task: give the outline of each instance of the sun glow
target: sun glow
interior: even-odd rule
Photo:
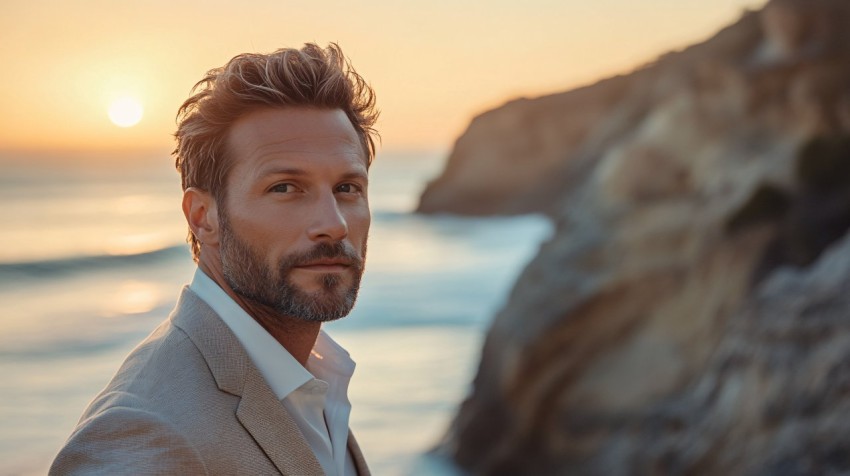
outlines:
[[[108,113],[110,120],[117,126],[126,128],[136,125],[142,118],[144,109],[140,102],[133,97],[125,96],[115,100],[109,105]]]

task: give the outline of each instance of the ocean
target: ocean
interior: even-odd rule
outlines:
[[[195,268],[184,240],[186,229],[180,209],[179,179],[167,157],[140,164],[82,165],[7,165],[0,176],[0,331],[0,474],[43,474],[89,401],[106,384],[126,354],[169,314],[181,286],[190,281]],[[446,215],[422,216],[411,213],[426,182],[438,174],[444,162],[439,153],[379,154],[370,171],[370,200],[373,216],[367,265],[358,302],[349,316],[325,327],[351,354],[358,366],[349,392],[353,406],[351,426],[375,475],[455,475],[451,465],[426,454],[442,437],[457,407],[469,389],[488,322],[504,302],[516,276],[552,231],[550,223],[540,215],[505,218],[463,218]]]

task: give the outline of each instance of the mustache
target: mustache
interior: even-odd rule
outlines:
[[[290,268],[305,265],[317,260],[324,259],[340,259],[349,262],[351,266],[359,270],[363,268],[364,258],[354,250],[353,246],[345,242],[339,242],[331,243],[323,242],[317,244],[308,251],[292,254],[286,258],[282,264],[282,268]]]

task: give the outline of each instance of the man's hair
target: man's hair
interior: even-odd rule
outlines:
[[[341,109],[346,113],[362,143],[368,167],[374,158],[377,133],[373,128],[378,116],[373,90],[353,68],[338,45],[331,43],[325,50],[310,42],[300,49],[286,48],[267,54],[241,54],[230,60],[225,66],[208,71],[205,77],[194,85],[191,96],[180,107],[177,114],[176,148],[173,153],[182,182],[182,188],[196,187],[212,194],[221,205],[226,195],[225,185],[228,172],[233,163],[227,152],[226,139],[230,126],[239,118],[257,109],[269,108],[307,107],[325,109]],[[201,244],[190,228],[188,237],[194,260],[199,260]]]

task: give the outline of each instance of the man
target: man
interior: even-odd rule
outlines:
[[[321,323],[345,316],[354,304],[362,274],[370,216],[367,197],[368,169],[374,155],[373,126],[377,116],[372,91],[348,64],[336,44],[323,49],[309,43],[301,49],[284,49],[268,55],[241,55],[207,74],[178,112],[176,160],[184,191],[182,208],[190,229],[189,240],[198,269],[190,286],[184,288],[169,318],[132,352],[108,386],[94,399],[51,467],[51,474],[369,474],[366,463],[348,428],[350,408],[346,393],[354,365],[346,352],[321,331]]]

